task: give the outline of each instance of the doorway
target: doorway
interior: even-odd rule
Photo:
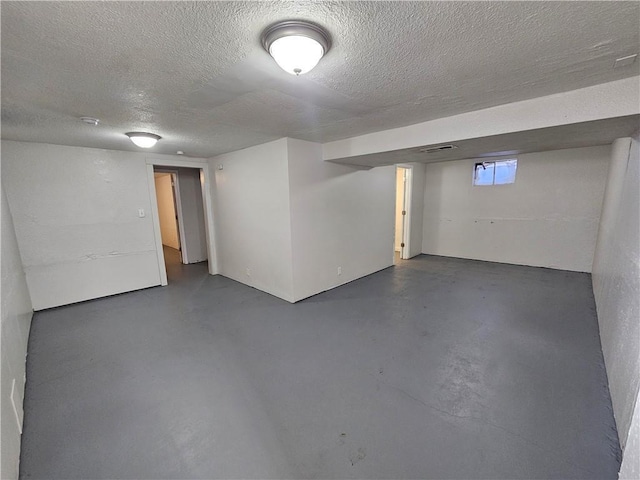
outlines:
[[[410,213],[411,185],[412,171],[411,167],[401,166],[396,166],[396,190],[395,213],[394,257],[394,264],[401,260],[405,260],[410,258],[410,250],[409,246],[410,240]]]
[[[154,173],[158,211],[165,264],[175,263],[176,259],[179,263],[184,263],[181,253],[180,231],[181,231],[177,205],[178,197],[176,193],[177,176],[177,172],[156,171]]]
[[[155,199],[154,224],[161,282],[164,285],[188,275],[192,264],[199,264],[199,271],[204,267],[212,274],[216,273],[210,261],[213,246],[211,242],[213,237],[210,201],[210,193],[206,187],[205,168],[181,167],[173,167],[162,165],[149,165],[153,192]]]

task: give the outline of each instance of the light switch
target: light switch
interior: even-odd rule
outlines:
[[[138,216],[141,218],[145,217],[145,210],[143,209],[138,209]]]

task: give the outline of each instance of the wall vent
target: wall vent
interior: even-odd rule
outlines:
[[[428,147],[422,148],[418,151],[421,153],[425,153],[430,154],[445,151],[454,149],[459,148],[455,145],[451,144],[446,144],[448,145],[441,145],[433,147]]]

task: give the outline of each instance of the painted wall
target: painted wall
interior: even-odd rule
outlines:
[[[637,399],[628,435],[619,476],[619,480],[636,480],[640,478],[640,403]]]
[[[364,171],[323,161],[321,144],[287,138],[289,157],[289,182],[291,194],[291,230],[293,245],[293,277],[294,297],[296,301],[329,289],[393,265],[395,192],[395,167],[391,166]]]
[[[162,240],[163,245],[176,249],[180,249],[180,244],[177,223],[172,184],[172,178],[170,174],[155,174],[156,198],[157,196],[158,209]]]
[[[293,301],[293,285],[288,167],[287,158],[287,139],[283,139],[219,156],[210,160],[211,170],[215,172],[215,185],[213,189],[214,210],[216,218],[216,238],[219,247],[220,273],[225,276],[254,287],[288,301]]]
[[[27,353],[27,345],[32,313],[32,307],[19,252],[12,219],[3,187],[1,194],[1,284],[0,288],[1,304],[0,342],[1,369],[0,404],[1,408],[0,427],[0,435],[2,444],[0,462],[0,479],[17,479],[20,448],[20,436],[22,427],[23,405],[25,378],[25,361]],[[12,385],[14,389],[13,396],[18,415],[17,419],[12,402]]]
[[[401,247],[403,232],[403,225],[402,212],[404,205],[404,169],[398,168],[396,172],[396,185],[395,214],[395,224],[394,247],[394,251],[401,252]]]
[[[422,252],[430,254],[587,272],[591,271],[606,177],[609,163],[609,146],[551,151],[519,155],[515,184],[492,186],[472,186],[474,159],[426,164],[424,207],[424,223]]]
[[[151,212],[151,197],[147,181],[146,161],[148,154],[10,141],[2,141],[3,176],[34,309],[38,310],[161,284],[160,280]],[[153,158],[182,162],[181,157],[151,154]],[[144,209],[145,217],[138,217],[138,209]]]
[[[618,478],[621,480],[638,480],[640,477],[640,403],[636,398],[636,406],[633,412],[633,416],[631,420],[631,426],[629,429],[629,434],[627,437],[627,443],[625,447],[625,451],[622,457],[622,464],[620,467],[620,474]]]
[[[184,229],[183,233],[185,245],[182,246],[183,252],[187,252],[187,263],[197,263],[207,260],[207,243],[206,239],[204,210],[200,174],[199,169],[181,168],[178,171],[179,189]]]
[[[601,340],[615,417],[624,457],[631,451],[625,448],[633,419],[633,412],[638,400],[638,393],[640,386],[640,176],[640,156],[638,152],[638,139],[617,139],[611,147],[611,161],[602,210],[601,221],[593,267],[592,277],[599,322]],[[636,450],[631,452],[637,463],[640,452]],[[625,457],[625,462],[633,460]]]
[[[394,206],[395,200],[395,166],[365,171],[321,161],[321,144],[285,138],[277,141],[212,158],[211,167],[216,173],[214,196],[217,239],[220,250],[221,274],[292,302],[302,299],[393,265]]]

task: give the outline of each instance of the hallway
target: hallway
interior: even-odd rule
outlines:
[[[223,277],[207,275],[206,263],[191,265],[171,264],[169,285],[38,312],[34,315],[29,347],[21,478],[571,478],[616,479],[621,455],[608,393],[589,274],[422,255],[416,258],[293,305]]]

